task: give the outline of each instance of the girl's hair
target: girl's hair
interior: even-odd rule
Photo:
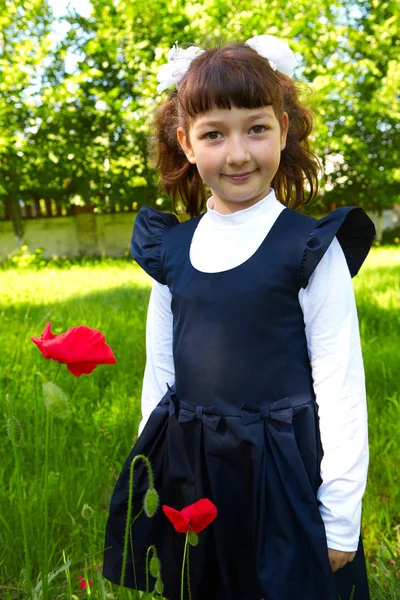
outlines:
[[[308,137],[312,129],[313,118],[311,111],[300,104],[298,87],[289,77],[272,69],[268,61],[251,48],[241,43],[233,43],[223,47],[208,49],[193,59],[188,70],[177,86],[169,94],[166,102],[157,109],[152,126],[153,134],[149,141],[150,161],[159,172],[162,192],[171,195],[175,206],[177,196],[181,199],[191,217],[200,214],[205,206],[205,187],[196,166],[188,161],[177,139],[177,127],[182,127],[188,140],[190,124],[197,116],[215,107],[230,109],[233,105],[238,108],[256,108],[271,105],[282,128],[282,111],[288,112],[289,126],[285,148],[281,153],[280,165],[271,183],[279,200],[293,209],[314,199],[318,190],[318,171],[320,166],[317,158],[309,149]],[[308,198],[305,197],[305,182],[309,185]]]

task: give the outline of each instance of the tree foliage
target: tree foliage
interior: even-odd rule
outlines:
[[[125,0],[92,0],[92,13],[86,19],[75,12],[68,15],[69,31],[55,46],[51,36],[52,15],[47,0],[3,0],[0,22],[0,202],[18,225],[19,199],[28,204],[40,198],[68,208],[71,202],[96,205],[100,211],[116,206],[129,208],[155,202],[159,196],[157,175],[148,162],[147,143],[152,113],[165,96],[156,93],[156,73],[176,39],[180,45],[208,45],[245,40],[256,34],[269,33],[287,39],[301,61],[296,75],[303,83],[305,102],[310,104],[316,116],[312,142],[325,170],[321,191],[320,205],[359,204],[368,209],[381,210],[399,200],[399,136],[400,12],[394,0],[361,0],[349,3],[344,0],[289,0],[284,3],[280,0],[237,0],[233,3],[220,0],[179,1],[147,0],[145,10],[142,3]],[[76,67],[69,68],[71,54],[77,57]],[[163,207],[169,207],[165,197]]]
[[[4,212],[13,219],[17,237],[21,237],[22,231],[18,199],[32,195],[32,170],[36,148],[31,142],[31,136],[36,124],[36,107],[34,97],[29,91],[36,82],[39,66],[49,53],[49,41],[48,36],[51,23],[51,14],[46,0],[32,0],[22,3],[15,0],[2,0],[0,14],[0,187],[0,196]]]

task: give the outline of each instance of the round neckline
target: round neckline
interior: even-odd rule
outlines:
[[[240,264],[234,267],[229,268],[222,271],[211,272],[207,272],[201,271],[194,267],[190,259],[190,249],[194,234],[199,223],[201,219],[206,213],[201,214],[197,218],[197,222],[190,237],[186,255],[188,264],[190,269],[196,273],[202,276],[222,276],[225,274],[229,274],[242,268],[246,266],[255,259],[257,255],[268,241],[274,229],[281,217],[288,209],[286,206],[279,214],[265,237],[259,246],[255,251],[250,257]]]
[[[277,201],[274,189],[270,188],[268,194],[254,204],[246,208],[230,213],[221,213],[214,208],[209,206],[209,201],[213,199],[212,195],[207,201],[207,209],[206,214],[211,227],[215,230],[243,229],[248,226],[249,222],[258,218],[267,211],[272,209],[274,205]]]

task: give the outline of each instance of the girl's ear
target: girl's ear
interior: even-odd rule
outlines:
[[[280,147],[281,151],[283,151],[286,145],[286,141],[289,125],[289,118],[287,113],[283,111],[282,118],[282,124],[280,138]]]
[[[196,163],[196,159],[192,149],[182,128],[178,126],[177,133],[177,138],[180,145],[188,160],[191,164],[195,164]]]

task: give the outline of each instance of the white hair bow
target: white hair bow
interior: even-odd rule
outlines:
[[[291,78],[293,75],[293,70],[297,63],[294,53],[286,42],[272,35],[259,35],[248,39],[245,43],[269,61],[271,68],[279,71]],[[188,69],[192,60],[205,51],[198,46],[191,46],[187,49],[183,49],[178,46],[178,42],[175,42],[174,46],[170,49],[167,55],[168,62],[161,66],[157,74],[156,78],[159,83],[157,87],[157,92],[160,93],[166,89],[180,82]]]

